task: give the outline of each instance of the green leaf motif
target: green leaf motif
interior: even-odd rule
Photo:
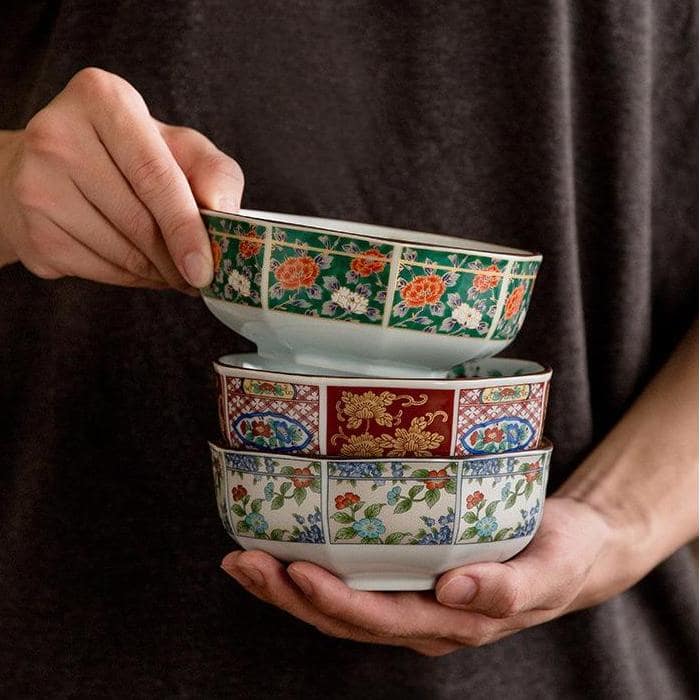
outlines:
[[[331,516],[333,520],[340,523],[347,524],[354,522],[353,517],[347,513],[338,511]]]
[[[361,540],[361,544],[381,544],[381,539],[377,538],[363,537]]]
[[[281,494],[285,495],[292,487],[292,483],[288,481],[287,481],[282,484],[282,485],[280,489]]]
[[[493,516],[494,512],[495,512],[498,505],[499,501],[493,501],[486,507],[485,514],[488,517]]]
[[[262,504],[262,500],[260,499],[254,499],[251,504],[251,511],[254,513],[260,513]]]
[[[231,507],[231,511],[236,515],[240,517],[245,517],[246,513],[244,509],[238,504],[232,504]]]
[[[250,501],[250,495],[246,495],[242,500],[242,504],[245,508],[247,506]]]
[[[364,510],[364,514],[366,518],[376,518],[379,514],[384,504],[375,503],[370,505]]]
[[[425,469],[419,469],[412,472],[411,476],[417,478],[427,478],[429,475],[429,470]]]
[[[351,527],[343,527],[345,528],[340,528],[337,532],[335,536],[335,540],[345,540],[354,539],[357,534],[355,530]]]
[[[506,539],[508,535],[510,532],[511,528],[502,528],[502,529],[498,531],[494,537],[495,542],[496,541],[500,541]]]
[[[454,495],[456,492],[456,480],[454,479],[450,479],[446,484],[444,488],[447,493]]]
[[[411,509],[413,503],[410,499],[406,498],[401,500],[400,500],[393,510],[394,514],[401,514],[406,512]]]
[[[478,519],[476,514],[470,511],[467,511],[463,517],[463,520],[468,523],[475,523]]]
[[[524,494],[526,499],[528,499],[531,495],[533,491],[534,487],[534,483],[532,482],[528,482],[525,488]]]
[[[279,495],[274,496],[271,502],[271,510],[277,510],[283,507],[285,500],[283,496],[278,494]]]
[[[516,501],[516,495],[515,493],[511,493],[506,500],[504,507],[504,509],[508,509],[513,507]]]
[[[359,511],[363,506],[364,508],[365,502],[363,501],[359,501],[356,503],[351,505],[350,507],[353,513],[355,513]]]
[[[315,479],[312,483],[309,488],[313,493],[320,494],[320,479]]]
[[[405,537],[410,533],[398,532],[393,532],[388,535],[385,539],[385,544],[391,545],[396,544],[400,544],[403,538]]]
[[[477,532],[476,528],[475,527],[471,527],[464,531],[464,532],[460,538],[460,541],[470,539],[476,536]]]
[[[236,531],[239,533],[246,533],[250,532],[250,526],[243,520],[242,520],[237,523],[236,527]]]
[[[292,466],[286,465],[280,470],[280,473],[287,476],[293,476],[294,474],[294,470]]]
[[[271,530],[270,537],[271,540],[279,541],[283,540],[285,530],[278,528]]]
[[[425,498],[425,502],[428,508],[432,508],[440,499],[440,489],[433,489],[426,492]]]
[[[306,498],[307,494],[305,488],[295,488],[293,495],[294,499],[298,505],[302,504]]]
[[[416,497],[421,491],[424,487],[424,485],[422,484],[416,484],[410,488],[408,493],[408,497],[412,499]]]

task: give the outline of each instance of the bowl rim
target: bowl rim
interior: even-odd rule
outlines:
[[[452,250],[471,255],[523,261],[531,260],[541,263],[543,257],[541,253],[497,244],[490,244],[472,239],[463,239],[453,235],[433,233],[427,231],[403,229],[384,225],[298,214],[291,214],[241,208],[236,212],[226,212],[219,210],[199,207],[200,214],[231,219],[243,219],[265,224],[276,224],[281,226],[325,232],[389,244],[398,244],[437,250]],[[368,226],[388,232],[386,237],[378,234],[362,233],[345,230],[344,225]],[[411,240],[401,237],[407,234],[413,234],[419,237],[440,237],[455,242],[451,245],[447,243],[433,243]],[[298,216],[302,219],[332,222],[332,226],[324,226],[301,222],[297,224],[274,217],[285,217],[291,219]],[[469,244],[487,246],[483,248],[471,248]],[[395,232],[395,237],[389,237],[389,232]]]
[[[340,458],[324,455],[297,455],[266,451],[243,450],[223,446],[219,443],[212,440],[208,441],[210,448],[219,453],[258,457],[271,457],[277,459],[305,462],[321,461],[329,463],[360,463],[364,464],[381,463],[440,464],[455,462],[460,463],[496,459],[521,457],[530,454],[546,454],[551,457],[554,447],[552,441],[548,438],[543,436],[538,447],[518,451],[479,455],[454,455],[439,457],[397,457],[353,458],[344,457]],[[434,477],[408,477],[399,478],[414,479],[429,479]],[[487,478],[493,475],[483,475]],[[391,479],[391,477],[381,477]]]
[[[354,374],[346,375],[335,375],[285,371],[242,366],[225,362],[227,358],[240,358],[241,363],[258,359],[275,361],[276,358],[261,358],[256,352],[251,353],[232,353],[220,357],[212,363],[216,373],[221,376],[239,376],[260,378],[256,375],[272,375],[279,378],[272,381],[287,383],[307,383],[312,380],[321,385],[346,385],[349,381],[367,387],[386,386],[389,381],[397,388],[431,388],[432,383],[440,386],[438,388],[449,389],[451,385],[462,387],[476,385],[485,388],[506,384],[534,384],[540,379],[546,383],[551,380],[553,370],[534,361],[517,358],[482,358],[482,360],[505,362],[512,360],[523,362],[531,362],[542,369],[518,375],[507,375],[499,377],[399,377],[384,376],[380,377]],[[328,368],[317,368],[322,371]]]

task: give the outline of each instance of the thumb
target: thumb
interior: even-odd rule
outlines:
[[[244,174],[236,161],[218,149],[209,139],[199,132],[191,128],[171,126],[158,122],[159,128],[165,141],[187,178],[197,203],[202,207],[230,212],[239,210],[244,186]]]

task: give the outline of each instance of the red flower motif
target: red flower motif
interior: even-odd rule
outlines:
[[[236,485],[238,486],[233,487],[231,493],[232,493],[232,497],[234,501],[238,501],[244,498],[247,494],[246,488],[241,485]]]
[[[501,397],[507,397],[511,396],[515,394],[515,390],[509,387],[505,387],[500,390]]]
[[[515,315],[520,309],[525,293],[525,287],[521,285],[512,290],[505,303],[504,312],[504,318],[509,319]]]
[[[214,274],[218,271],[221,262],[222,256],[222,251],[220,246],[217,242],[212,240],[211,243],[212,256],[213,260]]]
[[[352,270],[361,276],[368,276],[374,273],[382,272],[386,264],[386,256],[382,255],[380,251],[376,248],[371,248],[353,259],[351,265]]]
[[[478,292],[483,293],[498,285],[500,277],[500,274],[492,275],[494,274],[489,275],[488,272],[493,272],[500,273],[498,266],[494,264],[488,267],[474,278],[473,285],[477,290]]]
[[[426,481],[426,489],[431,490],[440,489],[445,487],[449,480],[448,478],[431,481]],[[429,477],[447,477],[447,473],[445,469],[441,469],[437,471],[435,470],[431,470],[427,473]]]
[[[504,431],[496,426],[484,429],[484,438],[483,436],[484,443],[495,442],[500,442],[504,439],[505,435]]]
[[[484,494],[479,491],[475,491],[472,495],[467,496],[466,503],[467,508],[470,509],[476,507],[480,502],[484,500]]]
[[[428,304],[433,304],[437,302],[445,291],[445,283],[441,277],[433,274],[433,275],[420,276],[415,278],[401,289],[401,296],[408,307],[421,307]]]
[[[473,446],[477,443],[478,439],[478,434],[477,432],[473,432],[470,437],[469,440],[470,444]]]
[[[253,236],[249,236],[240,241],[239,248],[239,254],[246,259],[257,255],[261,249],[263,244],[263,239]]]
[[[539,470],[535,471],[532,471],[524,474],[525,478],[527,484],[536,480],[539,474]]]
[[[311,485],[313,481],[313,476],[311,470],[307,467],[302,468],[294,468],[294,473],[295,477],[292,478],[292,482],[295,488],[305,488]],[[311,478],[298,478],[298,475],[311,476]]]
[[[262,382],[260,385],[260,390],[270,392],[274,392],[275,390],[275,385],[269,382]]]
[[[254,436],[271,437],[272,435],[272,428],[263,421],[252,421],[252,431]]]
[[[294,258],[289,258],[283,261],[274,271],[275,277],[284,290],[294,290],[312,286],[320,272],[318,264],[309,256]]]
[[[360,498],[359,496],[351,492],[347,492],[343,495],[339,495],[335,497],[335,504],[337,510],[341,510],[358,502],[359,502]]]

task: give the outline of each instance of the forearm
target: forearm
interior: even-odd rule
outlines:
[[[20,132],[5,130],[0,130],[0,206],[3,206],[6,199],[6,191],[8,179],[6,175],[12,159],[12,155],[15,151],[16,135]],[[0,268],[6,265],[17,261],[17,256],[7,240],[6,230],[5,232],[6,225],[0,225]]]
[[[630,586],[697,534],[697,326],[681,342],[666,364],[620,421],[555,495],[578,499],[594,507],[610,524],[613,538],[593,568],[580,606],[592,604]]]

